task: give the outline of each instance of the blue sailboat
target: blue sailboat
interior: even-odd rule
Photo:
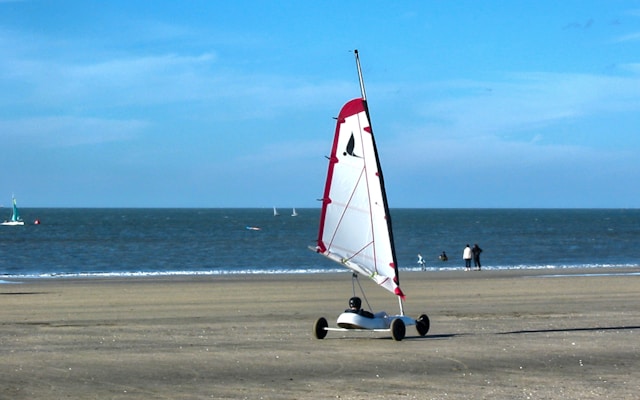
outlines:
[[[16,201],[15,197],[11,200],[13,200],[13,208],[12,215],[10,220],[7,220],[1,223],[1,225],[10,226],[15,226],[24,225],[24,221],[21,218],[18,210]]]

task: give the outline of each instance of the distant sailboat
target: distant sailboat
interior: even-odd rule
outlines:
[[[3,222],[2,221],[1,225],[10,226],[17,226],[24,225],[24,221],[21,218],[19,214],[15,197],[11,200],[13,200],[13,209],[11,219]]]
[[[278,216],[280,215],[276,208],[277,207],[273,207],[273,212],[274,216]]]
[[[296,217],[294,216],[298,216],[298,214],[295,208],[293,208],[291,216]]]

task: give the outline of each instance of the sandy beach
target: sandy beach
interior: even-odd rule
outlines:
[[[0,352],[0,399],[503,399],[636,399],[640,376],[640,267],[622,270],[600,269],[566,271],[572,276],[549,276],[550,271],[423,272],[402,274],[402,286],[407,296],[405,312],[414,317],[426,312],[432,321],[427,337],[419,337],[411,326],[406,339],[397,343],[384,333],[329,333],[325,340],[315,340],[311,333],[314,320],[325,315],[332,326],[351,294],[350,274],[272,275],[105,279],[42,279],[0,284]],[[397,304],[393,296],[362,279],[374,311],[397,312]]]

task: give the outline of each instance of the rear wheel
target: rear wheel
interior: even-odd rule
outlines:
[[[401,319],[397,318],[392,321],[390,327],[393,340],[398,341],[400,341],[405,337],[406,329],[404,322]]]
[[[423,314],[416,320],[416,328],[420,336],[425,336],[428,332],[430,328],[430,321],[427,315]]]
[[[325,338],[327,334],[327,330],[324,328],[328,328],[328,324],[327,320],[323,317],[321,317],[314,323],[313,332],[315,338],[318,339],[323,339]]]

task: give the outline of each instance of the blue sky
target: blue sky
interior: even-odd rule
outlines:
[[[0,159],[0,203],[7,207],[14,193],[21,207],[319,207],[336,116],[343,103],[360,95],[352,49],[359,49],[371,113],[391,207],[640,207],[640,2],[636,1],[338,1],[6,1],[0,0],[0,136],[4,150]]]

